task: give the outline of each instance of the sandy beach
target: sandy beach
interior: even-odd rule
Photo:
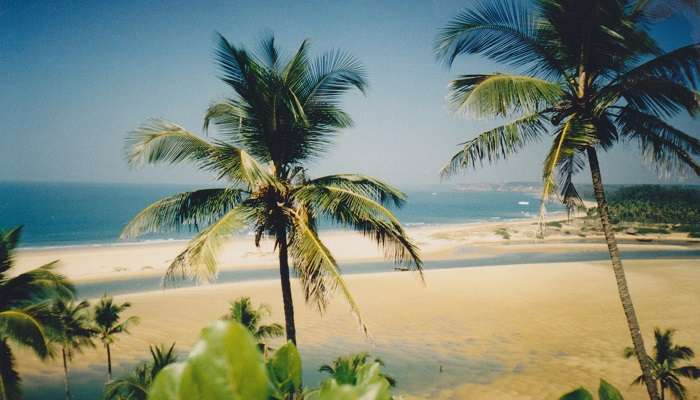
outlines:
[[[344,300],[337,294],[326,315],[320,317],[314,308],[304,305],[300,291],[295,292],[299,345],[312,381],[315,369],[335,356],[365,350],[382,358],[399,382],[398,390],[405,398],[468,399],[552,399],[575,386],[596,387],[601,376],[621,388],[629,399],[644,399],[642,388],[628,386],[638,372],[635,362],[622,358],[622,349],[630,343],[609,262],[597,261],[474,267],[425,271],[426,286],[411,271],[350,275],[346,278],[370,328],[372,341],[362,335]],[[243,295],[272,306],[272,321],[283,321],[278,280],[264,280],[155,291],[116,296],[117,300],[134,304],[129,313],[140,317],[143,322],[114,346],[113,358],[118,374],[147,357],[149,344],[177,342],[177,350],[185,353],[193,343],[200,329],[225,313],[228,302]],[[631,260],[626,263],[631,290],[648,344],[653,327],[678,329],[677,342],[700,349],[700,320],[696,308],[700,301],[700,259],[674,260]],[[473,250],[460,257],[476,258],[512,252],[560,252],[605,250],[603,243],[595,237],[571,239],[569,234],[550,230],[546,241],[535,240],[536,223],[526,221],[411,228],[410,232],[428,259],[452,256],[466,245]],[[18,263],[22,269],[54,259],[62,259],[60,271],[78,282],[105,281],[141,275],[159,275],[184,242],[152,244],[20,251]],[[249,240],[235,240],[225,247],[220,260],[224,268],[258,268],[275,263],[270,242],[255,250]],[[378,258],[382,255],[371,242],[349,232],[332,232],[322,235],[341,262]],[[59,362],[42,363],[26,352],[19,352],[19,367],[28,387],[60,385],[62,369]],[[105,360],[100,346],[76,357],[72,366],[77,381],[102,378]],[[622,244],[622,251],[637,250],[680,249],[695,244],[680,236],[665,235],[650,243],[643,242]],[[504,226],[515,233],[507,241],[493,232]],[[698,398],[700,383],[687,383],[693,400]]]

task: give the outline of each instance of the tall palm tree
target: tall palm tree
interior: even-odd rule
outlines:
[[[71,298],[74,293],[73,285],[63,276],[53,271],[56,261],[20,274],[12,273],[14,253],[21,235],[21,228],[17,227],[6,231],[0,231],[0,400],[22,399],[21,380],[15,368],[15,359],[10,344],[28,347],[39,357],[44,359],[50,356],[45,324],[48,314],[47,303],[56,298]]]
[[[700,378],[700,367],[691,365],[677,366],[680,361],[688,361],[694,357],[695,353],[690,347],[677,345],[673,343],[673,337],[675,330],[670,329],[663,331],[655,327],[654,332],[655,339],[654,354],[650,361],[653,367],[654,378],[658,382],[661,400],[664,400],[666,389],[676,400],[683,400],[687,398],[687,392],[685,386],[681,383],[680,378],[686,378],[696,380]],[[628,359],[634,355],[634,348],[626,348],[624,354]],[[643,384],[643,376],[639,376],[633,382],[633,384]]]
[[[138,365],[129,375],[115,380],[106,385],[104,398],[107,400],[147,400],[148,391],[156,376],[160,371],[168,365],[177,361],[177,356],[174,350],[175,342],[168,348],[162,345],[148,347],[151,355],[151,360]]]
[[[284,327],[277,323],[267,325],[263,325],[262,321],[265,317],[270,315],[270,311],[268,306],[263,304],[256,308],[252,305],[250,297],[241,297],[230,304],[230,308],[228,314],[224,315],[222,319],[237,321],[247,329],[258,342],[263,355],[267,353],[268,347],[265,342],[265,340],[285,335],[284,334]]]
[[[364,92],[366,85],[363,67],[355,58],[341,51],[331,51],[312,61],[309,55],[309,43],[305,40],[289,59],[283,60],[272,36],[263,40],[258,56],[233,45],[220,35],[216,56],[222,80],[235,91],[230,99],[214,104],[208,109],[204,121],[205,131],[212,122],[218,127],[219,139],[208,140],[172,123],[156,120],[140,127],[128,137],[126,151],[129,164],[190,162],[204,170],[213,172],[225,187],[182,193],[160,200],[140,212],[124,229],[122,237],[133,237],[141,234],[174,228],[191,227],[200,231],[168,267],[166,278],[193,277],[199,280],[213,280],[218,269],[216,253],[220,243],[229,235],[246,227],[253,228],[256,246],[264,236],[273,239],[278,255],[287,340],[297,343],[290,278],[290,257],[293,270],[299,278],[307,302],[313,302],[322,313],[333,290],[339,287],[366,332],[359,310],[343,279],[335,259],[318,235],[317,221],[328,221],[357,230],[376,241],[397,262],[421,271],[422,263],[416,247],[407,236],[396,217],[385,207],[390,203],[400,207],[406,196],[397,189],[372,177],[352,174],[332,175],[309,179],[305,165],[325,153],[337,133],[352,124],[351,117],[340,108],[340,96],[354,88]]]
[[[667,118],[683,112],[693,115],[699,110],[697,94],[700,44],[692,44],[667,52],[660,49],[647,31],[652,21],[651,5],[657,2],[642,0],[538,0],[530,7],[518,2],[485,2],[461,13],[442,29],[436,41],[436,54],[450,66],[458,55],[480,54],[494,61],[506,64],[522,73],[464,74],[450,83],[450,99],[455,108],[479,116],[516,119],[469,139],[442,170],[443,176],[510,156],[529,144],[549,137],[553,142],[544,162],[543,211],[545,201],[558,185],[563,201],[570,206],[579,204],[580,200],[571,177],[587,164],[590,169],[595,195],[619,293],[638,361],[641,367],[649,396],[654,400],[659,399],[655,386],[610,220],[597,152],[608,150],[620,141],[635,141],[640,147],[645,161],[664,171],[676,170],[700,175],[700,167],[693,157],[700,154],[700,141],[666,122]]]
[[[69,376],[69,363],[76,352],[82,352],[82,348],[87,346],[94,347],[92,339],[98,332],[92,326],[92,320],[89,311],[90,304],[86,301],[77,302],[73,300],[67,301],[58,299],[54,301],[51,306],[51,312],[57,321],[56,326],[51,328],[50,335],[51,341],[60,346],[64,371],[65,395],[66,400],[71,400]]]
[[[138,316],[131,316],[120,322],[121,318],[120,314],[132,305],[128,302],[118,304],[114,303],[113,298],[104,294],[99,301],[94,307],[94,320],[97,331],[97,335],[102,343],[105,347],[107,355],[108,381],[112,380],[111,346],[116,340],[116,335],[123,333],[129,334],[128,329],[139,322]]]
[[[370,358],[369,354],[365,352],[355,354],[336,358],[331,364],[324,364],[319,368],[319,372],[323,372],[328,374],[340,384],[344,384],[355,385],[357,382],[359,368],[368,363],[378,363],[383,366],[385,364],[379,359]],[[381,376],[385,378],[392,387],[396,385],[396,380],[392,377],[381,372]]]

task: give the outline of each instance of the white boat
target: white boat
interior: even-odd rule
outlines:
[[[518,201],[518,205],[528,205],[531,204],[527,201]]]

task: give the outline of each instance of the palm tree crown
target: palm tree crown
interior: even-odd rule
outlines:
[[[700,140],[668,124],[664,119],[685,112],[695,116],[700,108],[696,92],[700,68],[700,44],[695,43],[667,52],[660,49],[647,31],[651,18],[645,5],[653,2],[624,0],[587,2],[571,0],[538,0],[534,12],[516,3],[487,3],[462,13],[442,31],[436,44],[438,55],[451,65],[457,55],[479,53],[493,60],[524,68],[525,74],[499,73],[461,76],[452,82],[450,100],[457,110],[471,112],[477,116],[500,117],[519,116],[511,122],[485,132],[466,142],[443,169],[445,175],[509,156],[527,145],[551,135],[553,141],[544,165],[545,197],[558,186],[564,200],[570,204],[579,200],[570,177],[584,167],[587,150],[591,148],[607,150],[622,140],[637,142],[649,165],[664,171],[672,170],[700,175],[700,167],[693,157],[700,154]],[[560,179],[557,186],[554,178],[556,173]]]
[[[284,328],[282,325],[275,323],[267,325],[262,324],[262,320],[271,313],[268,306],[264,304],[255,309],[249,297],[242,297],[231,303],[229,313],[224,316],[224,319],[236,321],[248,329],[248,330],[259,343],[264,354],[267,349],[267,345],[263,341],[284,335]]]
[[[177,361],[177,355],[174,350],[175,344],[173,343],[169,348],[162,345],[154,346],[149,346],[151,360],[138,365],[131,373],[124,377],[115,380],[106,385],[104,398],[107,400],[146,400],[148,397],[148,391],[158,373],[167,366]]]
[[[15,344],[29,348],[40,358],[47,358],[50,354],[45,326],[49,321],[48,302],[58,298],[72,298],[74,294],[74,287],[65,277],[53,271],[56,262],[16,275],[12,273],[15,251],[21,235],[21,227],[5,231],[0,231],[0,400],[21,398],[20,378],[15,368],[15,361],[10,344]]]
[[[309,59],[309,42],[305,40],[290,58],[283,59],[272,37],[262,40],[258,56],[219,37],[216,57],[223,81],[234,90],[234,97],[211,105],[204,119],[205,131],[212,124],[218,128],[219,137],[214,140],[205,139],[169,122],[154,120],[134,131],[127,141],[127,157],[130,164],[190,162],[214,174],[226,187],[182,193],[161,200],[144,209],[124,228],[123,237],[130,237],[161,230],[189,227],[200,231],[169,267],[166,277],[191,277],[208,281],[216,276],[216,250],[226,236],[248,226],[254,231],[256,245],[265,237],[273,238],[279,257],[287,336],[294,341],[295,333],[289,276],[288,256],[293,260],[292,268],[300,280],[305,297],[323,311],[333,290],[339,287],[359,318],[359,310],[343,280],[336,261],[318,235],[317,221],[326,220],[355,229],[372,238],[397,262],[420,270],[422,265],[416,246],[410,241],[396,218],[386,207],[390,204],[401,206],[406,196],[395,188],[372,177],[350,174],[333,175],[312,179],[308,175],[305,165],[325,152],[339,130],[351,126],[353,120],[340,107],[340,97],[353,88],[363,92],[367,86],[363,67],[355,58],[341,51],[331,51],[314,60]]]
[[[450,100],[456,110],[471,113],[477,117],[512,118],[510,122],[489,130],[465,142],[441,172],[446,175],[508,157],[530,144],[548,137],[552,139],[542,173],[544,183],[541,216],[547,199],[558,187],[562,200],[571,208],[582,203],[571,178],[588,164],[621,301],[650,398],[658,399],[614,234],[609,218],[597,151],[609,149],[623,140],[638,143],[645,161],[660,171],[700,174],[700,167],[694,158],[700,154],[700,141],[665,121],[681,113],[696,115],[700,107],[696,93],[700,68],[700,44],[695,43],[667,52],[662,50],[648,33],[657,2],[645,0],[537,0],[531,8],[520,2],[485,2],[461,13],[440,32],[435,45],[437,56],[450,66],[459,54],[479,54],[517,69],[521,72],[461,75],[450,84]]]
[[[663,399],[667,389],[675,399],[682,400],[687,399],[687,391],[684,385],[681,383],[680,378],[694,379],[700,379],[700,368],[692,365],[679,366],[678,364],[683,361],[689,361],[696,355],[690,347],[677,345],[673,343],[673,337],[675,330],[669,329],[663,331],[655,327],[654,332],[655,341],[654,354],[651,361],[653,366],[654,376],[660,387],[661,398]],[[630,348],[626,348],[624,354],[628,358],[634,356],[634,349]],[[643,377],[639,376],[632,382],[635,384],[643,384]]]
[[[371,358],[367,352],[359,353],[336,358],[331,364],[324,364],[319,368],[319,372],[323,372],[328,374],[340,384],[345,384],[354,385],[357,383],[359,368],[367,364],[378,363],[383,366],[385,364],[379,359]],[[387,381],[392,387],[396,385],[396,380],[392,377],[383,373],[379,374],[387,380]]]
[[[107,352],[108,372],[108,380],[111,380],[112,365],[111,360],[111,350],[110,345],[114,343],[118,334],[125,333],[129,333],[128,329],[139,322],[138,316],[131,316],[120,322],[122,312],[132,306],[127,302],[120,304],[114,303],[113,298],[104,294],[94,308],[94,320],[97,331],[97,335],[105,347]]]

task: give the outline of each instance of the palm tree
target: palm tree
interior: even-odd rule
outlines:
[[[0,231],[0,400],[22,399],[21,381],[15,367],[15,359],[10,345],[18,345],[30,348],[40,359],[45,359],[51,355],[47,341],[45,323],[47,319],[47,302],[57,298],[71,298],[74,293],[73,285],[63,276],[53,271],[56,261],[20,274],[13,274],[14,252],[21,236],[21,226],[5,231]]]
[[[374,359],[370,358],[368,353],[364,352],[342,357],[338,357],[330,364],[324,364],[319,368],[319,372],[327,373],[340,384],[344,384],[355,385],[357,382],[359,368],[367,364],[378,363],[382,366],[385,364],[379,359]],[[382,373],[380,375],[386,379],[390,386],[394,387],[396,384],[396,380],[392,377]]]
[[[94,320],[98,333],[98,337],[105,347],[107,353],[108,381],[112,381],[112,373],[111,352],[110,345],[116,341],[116,335],[123,333],[129,333],[129,327],[138,323],[139,319],[135,316],[131,316],[122,322],[120,322],[122,312],[132,305],[127,302],[120,304],[115,304],[112,297],[104,294],[99,301],[94,307]]]
[[[95,347],[92,338],[97,334],[97,330],[92,327],[92,320],[89,311],[90,304],[86,301],[76,302],[72,300],[66,301],[58,299],[54,301],[51,306],[51,312],[57,320],[57,325],[50,330],[50,340],[61,347],[62,360],[63,364],[64,372],[65,394],[66,400],[71,400],[69,376],[69,369],[68,365],[76,352],[82,352],[82,348],[86,346]]]
[[[273,239],[278,255],[287,340],[297,343],[290,278],[290,257],[293,270],[299,278],[306,301],[315,304],[322,313],[334,289],[340,288],[366,333],[366,328],[333,256],[318,236],[317,221],[328,221],[357,230],[376,241],[397,262],[421,271],[422,263],[415,245],[410,241],[396,217],[385,207],[390,203],[400,207],[406,196],[397,189],[372,177],[352,174],[331,175],[313,179],[308,177],[305,165],[325,153],[338,131],[351,125],[353,120],[340,107],[341,95],[354,88],[364,92],[366,85],[363,67],[355,58],[341,51],[331,51],[312,61],[309,56],[309,43],[305,40],[289,59],[283,61],[272,36],[262,41],[260,54],[256,55],[233,45],[220,35],[216,56],[222,80],[235,91],[230,99],[214,104],[208,109],[204,121],[205,131],[212,122],[218,127],[220,139],[208,140],[171,123],[155,120],[141,126],[127,140],[127,158],[130,164],[190,162],[204,170],[213,172],[226,187],[181,193],[158,201],[140,212],[124,229],[122,237],[133,237],[146,233],[182,227],[203,228],[169,266],[165,278],[190,277],[200,280],[213,280],[218,269],[216,253],[220,243],[229,235],[246,227],[253,228],[256,246],[264,236]]]
[[[261,351],[266,354],[269,348],[264,341],[266,340],[284,335],[284,327],[277,323],[262,326],[261,322],[265,317],[270,315],[270,311],[268,306],[263,304],[256,308],[253,306],[249,297],[241,297],[230,304],[230,308],[228,314],[224,315],[223,319],[236,321],[245,327],[253,336],[258,342]]]
[[[485,2],[461,13],[440,32],[436,42],[436,54],[449,65],[461,54],[481,54],[494,61],[507,64],[524,72],[462,75],[450,83],[450,100],[458,111],[470,112],[477,116],[504,118],[518,115],[515,119],[470,139],[442,170],[443,176],[510,156],[529,144],[550,136],[552,144],[544,163],[543,212],[545,201],[558,184],[563,202],[572,207],[581,202],[571,177],[583,169],[587,162],[591,172],[594,191],[619,293],[637,357],[651,400],[659,399],[652,375],[610,220],[597,152],[608,150],[622,140],[638,142],[646,162],[664,171],[678,170],[700,175],[700,167],[692,157],[700,154],[700,141],[669,124],[664,120],[683,112],[693,115],[699,110],[697,94],[700,44],[692,44],[667,52],[660,49],[648,32],[652,1],[615,0],[611,1],[539,0],[531,7],[511,2]]]
[[[104,396],[105,400],[146,400],[148,391],[156,376],[160,371],[168,365],[177,361],[177,356],[174,350],[175,342],[168,348],[162,345],[148,347],[151,355],[151,360],[136,366],[133,372],[126,376],[115,380],[107,384]]]
[[[660,397],[663,400],[667,389],[676,400],[685,400],[687,394],[685,386],[680,381],[681,377],[695,380],[700,378],[700,368],[692,365],[678,366],[678,363],[682,361],[688,361],[694,357],[694,352],[690,347],[675,345],[672,340],[675,330],[670,329],[663,331],[655,327],[654,332],[655,339],[654,356],[649,359],[653,367],[654,378],[658,382],[660,391]],[[624,353],[625,357],[630,358],[635,354],[633,348],[626,348]],[[633,382],[633,384],[643,384],[643,376],[639,376]]]

